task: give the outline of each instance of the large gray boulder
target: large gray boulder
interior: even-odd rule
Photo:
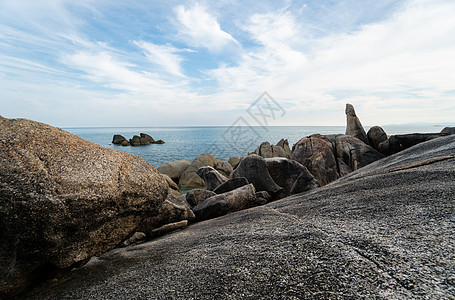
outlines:
[[[217,161],[214,168],[224,176],[229,177],[233,170],[233,169],[232,165],[228,162],[220,160],[217,160]]]
[[[281,139],[277,144],[277,145],[285,150],[287,156],[285,157],[290,158],[292,157],[292,152],[289,146],[289,143],[287,139]]]
[[[168,184],[155,168],[140,158],[126,153],[101,147],[62,130],[48,125],[24,119],[7,119],[0,116],[0,298],[11,296],[22,290],[36,277],[41,276],[41,269],[66,268],[84,262],[94,256],[98,256],[116,246],[138,227],[143,218],[157,213],[168,193]]]
[[[130,145],[129,142],[124,136],[120,135],[115,135],[114,134],[112,143],[116,145],[128,146]]]
[[[218,217],[223,215],[241,210],[255,206],[256,195],[255,194],[255,190],[254,185],[250,184],[229,192],[210,197],[192,209],[198,221],[201,221],[209,219]]]
[[[384,155],[380,153],[376,150],[355,137],[343,135],[336,136],[334,141],[336,145],[335,151],[337,158],[350,168],[350,172],[356,170],[365,166],[377,160],[384,158]],[[341,176],[347,175],[340,173],[340,177]]]
[[[272,145],[268,142],[263,142],[259,147],[255,149],[254,154],[258,155],[264,158],[282,157],[289,158],[289,156],[285,149],[280,146],[276,145]],[[284,141],[283,144],[284,146]]]
[[[245,185],[249,184],[248,180],[244,177],[234,177],[236,178],[231,178],[217,187],[212,191],[216,193],[216,194],[220,194],[231,191]]]
[[[320,187],[320,185],[310,172],[302,165],[296,161],[284,158],[266,158],[265,161],[266,161],[269,173],[276,184],[277,184],[283,189],[276,198],[283,198],[291,195],[308,191]]]
[[[204,167],[199,168],[196,173],[197,175],[203,179],[206,184],[206,189],[212,191],[217,187],[228,180],[228,178],[220,173],[215,169],[212,167],[208,166],[204,166]]]
[[[180,178],[179,182],[179,186],[184,189],[189,189],[201,187],[205,186],[204,180],[196,173],[199,168],[206,166],[215,167],[217,160],[212,154],[205,153],[199,155],[194,159],[189,167],[183,173]]]
[[[192,225],[184,230],[147,243],[114,250],[60,279],[41,284],[29,292],[25,298],[42,299],[100,299],[139,298],[179,299],[183,298],[206,299],[360,299],[455,299],[454,281],[455,275],[455,200],[453,191],[455,179],[455,136],[448,136],[422,143],[395,155],[382,159],[351,173],[337,181],[303,195],[296,195],[268,204]]]
[[[455,134],[455,127],[444,127],[446,128],[442,129],[440,133],[442,134],[440,135],[448,135]]]
[[[387,140],[388,138],[386,132],[379,126],[372,126],[368,131],[367,135],[369,142],[369,143],[374,149],[379,150],[379,144]]]
[[[347,117],[347,121],[346,134],[357,138],[364,142],[364,143],[369,144],[369,141],[366,133],[359,119],[356,114],[354,107],[350,104],[346,104],[346,108],[345,112]]]
[[[379,144],[378,149],[380,152],[386,155],[391,155],[399,152],[416,145],[420,143],[428,141],[446,135],[439,133],[413,133],[415,134],[410,134],[394,135],[390,136],[389,139]]]
[[[243,177],[247,179],[249,183],[252,183],[257,191],[267,191],[270,195],[274,196],[283,189],[275,183],[269,173],[266,161],[261,156],[255,155],[250,155],[242,160],[239,165],[232,173],[230,177],[231,179],[234,178]]]
[[[182,174],[188,169],[191,164],[191,161],[187,160],[174,160],[176,161],[171,161],[165,162],[158,167],[158,171],[163,174],[165,174],[171,178],[175,181],[178,182]]]
[[[186,195],[186,200],[187,202],[190,206],[192,208],[196,206],[200,203],[209,198],[216,195],[216,193],[212,191],[204,189],[191,189]]]

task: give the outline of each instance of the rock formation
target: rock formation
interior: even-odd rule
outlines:
[[[359,119],[356,115],[354,107],[350,104],[346,104],[346,108],[345,112],[347,117],[347,121],[346,134],[357,138],[364,142],[364,143],[369,144],[368,138],[366,133]]]
[[[162,164],[158,167],[158,171],[163,174],[166,174],[176,182],[178,183],[181,176],[189,167],[191,165],[191,161],[187,160],[177,160],[173,161],[169,161]]]
[[[188,189],[201,187],[205,186],[205,183],[201,177],[196,174],[197,170],[202,167],[205,166],[215,167],[217,159],[211,154],[205,153],[201,154],[194,159],[189,167],[185,171],[181,176],[179,182],[179,186],[184,189]]]
[[[191,208],[195,207],[196,206],[200,203],[209,198],[216,195],[216,193],[215,192],[203,189],[191,189],[186,195],[186,200],[189,204]]]
[[[143,218],[157,213],[168,193],[168,185],[163,177],[149,164],[140,158],[123,152],[101,147],[62,130],[40,123],[24,119],[7,119],[0,116],[0,298],[13,295],[27,286],[34,277],[40,275],[41,268],[67,268],[101,254],[113,248],[136,230]]]
[[[374,126],[369,129],[369,130],[367,134],[368,139],[370,144],[374,149],[379,151],[379,144],[387,140],[388,139],[387,135],[383,129],[379,126]]]
[[[161,140],[159,140],[155,141],[150,135],[144,133],[140,133],[140,136],[134,135],[129,141],[124,137],[121,135],[114,135],[112,143],[116,145],[129,146],[137,146],[153,144],[162,144],[165,142]]]
[[[215,169],[212,167],[208,166],[204,166],[204,167],[199,168],[196,173],[197,175],[203,179],[206,184],[206,189],[212,191],[217,187],[228,180],[228,178],[220,173]]]

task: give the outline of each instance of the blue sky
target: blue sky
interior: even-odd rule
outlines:
[[[376,125],[423,122],[432,123],[455,123],[455,4],[453,0],[419,0],[397,1],[387,0],[303,1],[195,1],[39,0],[0,0],[0,115],[11,118],[24,117],[57,126],[143,126],[230,125],[266,90],[286,111],[285,116],[274,121],[271,125],[345,125],[344,103],[352,103],[364,125]]]

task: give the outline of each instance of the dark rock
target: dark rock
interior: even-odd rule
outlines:
[[[369,144],[368,138],[366,133],[359,119],[356,115],[354,107],[350,104],[346,104],[346,108],[345,112],[347,117],[347,121],[346,134],[357,138],[364,142],[364,143]]]
[[[124,145],[122,144],[126,141],[129,145],[129,143],[126,138],[121,135],[115,135],[114,134],[112,143],[118,145]]]
[[[322,135],[312,135],[312,136],[301,139],[294,147],[292,159],[300,163],[308,169],[321,185],[325,185],[339,178],[340,176],[338,172],[337,161],[334,152],[334,145]]]
[[[441,131],[441,135],[448,135],[455,134],[455,127],[446,127]]]
[[[453,190],[455,179],[455,136],[449,136],[422,143],[397,154],[375,162],[344,177],[338,181],[304,195],[295,195],[275,202],[195,224],[182,231],[148,243],[113,250],[57,281],[50,281],[34,288],[23,298],[44,299],[116,299],[126,295],[130,298],[180,299],[184,298],[205,299],[219,298],[232,299],[439,299],[454,299],[455,258],[452,250],[455,244],[455,204]]]
[[[140,133],[140,141],[141,145],[147,145],[153,143],[155,143],[155,140],[149,135],[144,133]]]
[[[352,171],[356,170],[369,164],[377,160],[384,158],[384,155],[380,153],[370,146],[364,143],[360,140],[351,136],[341,135],[336,137],[336,152],[337,158],[341,159]],[[340,174],[341,177],[345,174]]]
[[[0,117],[0,298],[11,296],[25,288],[35,277],[42,275],[39,270],[48,266],[59,268],[67,268],[84,262],[93,256],[98,256],[116,246],[135,231],[143,218],[157,213],[168,193],[168,186],[164,178],[149,164],[140,158],[123,152],[105,148],[89,142],[67,132],[41,123],[23,119],[7,119]]]
[[[190,205],[186,202],[184,194],[182,197],[176,197],[172,195],[168,195],[167,199],[163,203],[158,212],[156,216],[144,218],[137,230],[144,232],[149,236],[153,236],[153,230],[167,224],[178,222],[184,220],[193,220],[195,217],[192,211]]]
[[[306,168],[301,164],[296,161],[284,158],[267,158],[265,160],[267,164],[268,170],[274,182],[280,186],[283,190],[278,194],[277,198],[283,198],[293,194],[305,192],[320,187],[320,185]]]
[[[163,174],[167,175],[175,181],[178,182],[182,174],[188,169],[191,164],[191,161],[185,160],[177,160],[173,161],[169,161],[162,164],[158,167],[158,171]]]
[[[215,192],[203,189],[194,189],[189,191],[186,195],[186,200],[189,204],[191,208],[192,208],[196,206],[200,203],[209,198],[216,195],[216,193]]]
[[[378,147],[380,152],[386,155],[391,155],[399,152],[416,145],[420,143],[434,139],[443,136],[439,133],[415,133],[413,134],[394,135],[390,136],[388,140],[381,143]]]
[[[121,146],[130,146],[130,144],[128,140],[124,140],[121,144]]]
[[[288,157],[288,155],[282,146],[272,145],[268,142],[263,142],[259,147],[255,149],[254,153],[260,156],[265,158],[282,157]]]
[[[234,190],[242,186],[249,184],[248,180],[246,178],[242,177],[235,177],[237,178],[232,178],[223,183],[213,190],[216,194],[221,194],[230,191]]]
[[[267,192],[265,191],[255,192],[256,198],[256,202],[258,205],[262,205],[267,203],[271,201],[272,200],[272,196]]]
[[[271,177],[268,170],[266,161],[261,157],[257,155],[250,155],[242,160],[239,165],[232,173],[230,177],[231,178],[245,177],[249,183],[252,183],[257,191],[267,191],[270,195],[274,196],[283,189],[275,183]]]
[[[217,161],[214,168],[223,175],[227,177],[229,177],[233,170],[233,168],[230,163],[229,163],[225,161],[217,160]]]
[[[374,149],[379,150],[378,145],[379,147],[379,144],[387,140],[387,135],[383,129],[379,126],[374,126],[370,128],[367,134],[367,135],[369,142],[369,143]]]
[[[133,235],[123,242],[121,246],[125,247],[128,246],[139,243],[145,241],[146,237],[146,234],[142,232],[135,232]]]
[[[173,196],[177,197],[181,195],[181,191],[179,189],[177,184],[168,176],[164,174],[161,174],[166,180],[169,186],[169,194],[173,195]]]
[[[164,141],[160,139],[161,140],[157,140],[153,143],[156,144],[164,144],[165,142]]]
[[[241,210],[254,206],[256,198],[255,195],[255,187],[251,184],[247,185],[232,191],[214,196],[207,199],[193,208],[193,211],[196,216],[196,220],[200,221],[218,217],[223,215]]]
[[[205,153],[201,154],[194,159],[191,164],[185,171],[181,176],[179,182],[180,187],[184,189],[188,189],[200,187],[204,187],[205,183],[203,179],[199,176],[196,173],[199,168],[206,166],[214,167],[216,163],[216,158],[211,154]]]
[[[140,136],[134,135],[132,139],[130,139],[130,142],[129,140],[131,146],[140,146],[141,144],[141,138],[139,137]]]
[[[212,167],[208,166],[204,166],[204,167],[199,168],[196,173],[196,174],[204,180],[206,184],[206,189],[212,191],[217,187],[228,180],[228,178],[220,173],[215,169]]]

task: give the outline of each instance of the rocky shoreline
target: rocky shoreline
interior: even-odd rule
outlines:
[[[455,213],[453,192],[455,156],[455,128],[445,128],[441,133],[388,136],[380,127],[374,126],[366,133],[349,103],[346,107],[347,127],[345,135],[313,135],[303,138],[291,148],[284,138],[276,145],[264,142],[248,156],[221,161],[206,152],[191,161],[173,161],[162,164],[157,170],[140,158],[93,144],[54,127],[28,120],[0,118],[0,226],[1,298],[16,297],[33,282],[53,270],[79,269],[63,275],[63,280],[49,281],[21,294],[23,298],[60,299],[72,294],[79,299],[99,297],[101,289],[107,298],[137,296],[140,290],[148,291],[142,296],[162,298],[155,295],[190,298],[237,297],[312,297],[333,298],[371,296],[380,298],[395,297],[455,296],[453,281],[454,259],[439,251],[455,249],[453,217]],[[103,263],[92,262],[81,268],[92,257],[98,257],[115,247],[135,247],[149,259],[148,267],[157,286],[174,281],[173,290],[142,286],[139,278],[129,287],[116,291],[101,281],[87,282],[87,272],[104,276],[96,270],[98,264],[114,277],[115,271]],[[402,269],[392,273],[393,261],[403,264],[399,253],[384,246],[392,241],[413,247],[406,234],[415,236],[420,229],[431,242],[428,249],[408,251],[417,269]],[[124,270],[132,267],[147,273],[138,263],[146,264],[138,254],[128,266],[126,258],[130,248],[115,250],[104,259]],[[157,247],[170,252],[167,256],[175,265],[166,265],[171,278],[149,263],[162,263],[155,255]],[[209,282],[227,275],[222,269],[212,269],[217,260],[224,259],[232,265],[234,276],[225,283]],[[413,231],[402,235],[390,230],[395,227],[405,232],[412,220],[400,222],[407,211],[423,224],[436,219],[435,224],[412,227]],[[195,256],[197,274],[190,271],[192,251],[207,251],[213,259]],[[230,240],[237,234],[241,239],[226,246],[230,252],[216,251],[222,236]],[[257,281],[250,286],[243,285],[246,277],[238,272],[241,263]],[[440,262],[427,265],[420,257],[438,250]],[[191,274],[208,287],[189,288],[185,274]],[[423,215],[413,206],[433,207],[425,198],[442,205]],[[444,229],[442,249],[436,245],[435,230],[440,224]],[[379,243],[375,247],[357,234],[370,226],[374,228],[365,235]],[[257,269],[274,273],[273,266],[278,272],[266,276],[273,286],[261,281]],[[180,232],[140,245],[135,244],[193,225]],[[149,136],[142,134],[133,144],[150,142]],[[126,139],[114,135],[115,144],[123,145]],[[453,269],[441,274],[435,271],[442,266]],[[289,279],[281,286],[278,279],[285,275]],[[293,263],[279,266],[287,256]],[[168,247],[177,242],[177,253]],[[422,273],[425,268],[431,268],[430,276]],[[357,268],[372,278],[353,271]],[[242,248],[249,243],[254,247],[249,250]],[[191,190],[181,195],[180,188]],[[255,234],[263,237],[255,243]],[[421,182],[435,182],[431,187]],[[273,234],[276,229],[284,234]]]

